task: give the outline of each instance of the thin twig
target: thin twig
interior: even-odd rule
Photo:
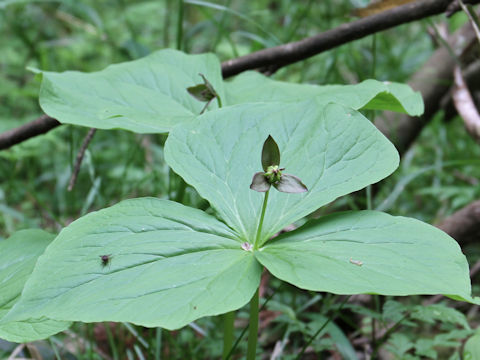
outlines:
[[[445,15],[448,17],[450,17],[454,15],[454,14],[462,9],[460,4],[458,0],[452,0],[450,5],[449,5],[445,11]],[[465,4],[474,4],[473,2],[467,1],[462,2]]]
[[[463,0],[457,0],[457,2],[468,17],[472,26],[473,27],[479,41],[480,43],[480,31],[478,21],[478,19],[474,11],[468,8],[462,1]]]
[[[80,169],[86,150],[96,131],[96,129],[95,128],[91,128],[88,132],[84,139],[81,147],[77,155],[73,173],[72,174],[69,183],[68,187],[68,191],[72,190],[76,182]]]
[[[9,357],[8,360],[14,360],[18,354],[20,354],[23,349],[25,346],[25,344],[19,344],[13,351]]]
[[[379,349],[394,331],[395,331],[401,326],[402,322],[410,316],[410,311],[407,311],[401,319],[399,320],[385,331],[376,341],[373,348],[374,348],[372,355],[372,358],[375,359]]]
[[[340,305],[333,315],[329,317],[324,323],[307,342],[303,347],[300,352],[296,358],[297,360],[301,359],[306,350],[317,336],[318,336],[329,323],[335,319],[347,301],[350,299],[351,295],[350,295],[345,298],[345,299]]]
[[[233,353],[242,339],[246,332],[249,328],[249,324],[247,324],[240,335],[236,340],[226,357],[225,360],[229,360],[233,354]],[[283,283],[280,283],[274,290],[270,295],[268,298],[266,298],[264,302],[260,308],[259,311],[260,312],[265,308],[268,303],[277,292],[279,290]]]

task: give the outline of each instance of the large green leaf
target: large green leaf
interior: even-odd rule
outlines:
[[[69,327],[70,323],[51,320],[40,316],[34,318],[29,317],[21,321],[16,321],[6,322],[3,318],[18,301],[26,281],[32,272],[38,257],[42,254],[47,246],[53,240],[54,235],[38,229],[18,231],[6,240],[0,243],[0,338],[10,341],[17,342],[23,342],[32,341],[48,337]]]
[[[179,328],[200,317],[219,314],[239,308],[248,302],[259,285],[261,268],[251,252],[244,250],[235,233],[225,225],[206,213],[169,201],[150,198],[142,198],[124,201],[107,209],[89,214],[74,222],[62,231],[40,258],[19,302],[7,316],[13,319],[34,316],[46,316],[60,320],[76,320],[86,322],[111,321],[123,321],[151,327],[160,326],[169,329]],[[103,266],[101,255],[108,255],[109,261]]]
[[[388,110],[416,116],[421,115],[424,110],[421,94],[414,91],[407,85],[396,83],[367,80],[355,85],[330,85],[322,86],[306,84],[298,84],[276,81],[254,71],[249,71],[239,75],[232,81],[226,83],[226,103],[230,105],[249,102],[295,102],[315,98],[324,103],[333,102],[357,109]]]
[[[156,52],[142,59],[120,64],[112,65],[101,71],[93,73],[84,73],[72,71],[61,73],[43,72],[40,94],[40,105],[47,114],[63,123],[106,129],[120,128],[140,133],[156,133],[167,132],[178,123],[192,120],[202,109],[204,104],[195,99],[187,92],[187,88],[203,82],[198,73],[204,74],[221,98],[224,93],[219,61],[213,54],[187,55],[178,51],[168,49]],[[214,108],[218,104],[212,103],[209,107]]]
[[[466,360],[475,360],[480,358],[480,332],[478,329],[475,334],[466,341],[463,352],[463,359]]]
[[[315,99],[306,102],[285,104],[276,103],[262,104],[245,104],[212,111],[198,118],[195,124],[186,124],[173,129],[166,143],[165,156],[168,164],[210,202],[225,221],[239,233],[244,240],[253,242],[264,194],[249,189],[254,173],[262,170],[261,157],[262,146],[268,135],[272,135],[280,148],[281,158],[280,166],[288,173],[299,177],[309,190],[305,194],[286,194],[271,188],[261,239],[266,240],[279,230],[338,197],[360,189],[389,175],[398,165],[399,158],[394,146],[364,117],[356,111],[336,104],[325,105]]]
[[[471,291],[468,264],[457,243],[450,237],[439,229],[414,219],[399,217],[394,217],[384,213],[371,211],[341,213],[327,216],[310,222],[293,232],[282,235],[267,244],[255,254],[258,260],[274,275],[301,288],[317,291],[325,291],[340,294],[372,293],[388,295],[435,294],[449,294],[469,298]]]
[[[293,84],[275,81],[255,72],[247,72],[236,77],[234,81],[224,84],[219,61],[213,54],[189,55],[170,49],[164,49],[139,60],[109,66],[104,70],[92,73],[85,73],[70,71],[62,73],[42,72],[42,83],[40,93],[40,104],[44,112],[64,123],[104,129],[118,128],[141,133],[157,133],[168,132],[176,124],[191,121],[202,109],[205,104],[197,100],[187,92],[187,88],[203,83],[200,73],[203,74],[226,105],[231,105],[249,102],[296,102],[311,98],[317,98],[321,103],[334,102],[356,109],[375,109],[397,111],[419,116],[423,111],[422,97],[406,85],[368,80],[356,85],[343,86],[339,85],[324,86]],[[219,105],[214,101],[210,106],[212,110]]]

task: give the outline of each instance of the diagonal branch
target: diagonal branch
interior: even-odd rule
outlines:
[[[460,67],[456,66],[454,70],[454,76],[455,84],[453,94],[453,99],[456,109],[463,120],[466,128],[475,141],[480,142],[480,115],[474,103],[473,99],[462,75]]]
[[[46,115],[39,116],[39,118],[14,129],[6,131],[7,132],[0,133],[0,150],[6,149],[14,145],[22,142],[30,138],[38,135],[43,134],[62,124],[54,119]]]
[[[393,142],[402,155],[415,140],[425,126],[433,116],[441,107],[442,103],[442,99],[448,92],[451,87],[453,80],[453,70],[456,64],[457,59],[453,58],[446,47],[441,47],[435,51],[427,62],[413,75],[408,83],[413,89],[421,92],[425,105],[425,111],[421,118],[414,118],[407,115],[389,112],[385,112],[375,120],[375,124],[382,133]],[[476,43],[475,34],[470,24],[466,24],[447,39],[448,45],[454,54],[458,54],[460,59],[466,58],[472,49],[471,44]]]
[[[222,63],[222,72],[224,77],[229,77],[247,70],[269,67],[273,66],[275,70],[279,68],[305,59],[357,39],[403,24],[445,12],[452,1],[448,0],[425,0],[414,2],[349,23],[343,24],[336,28],[302,40],[262,50]],[[480,0],[469,0],[469,4],[479,4]]]
[[[463,247],[470,243],[475,243],[480,237],[480,200],[477,200],[459,210],[441,222],[437,227],[449,234],[452,237]]]
[[[97,129],[93,128],[90,128],[82,143],[81,147],[78,153],[77,154],[76,160],[73,172],[71,177],[69,181],[68,190],[68,191],[72,191],[77,179],[83,159],[88,146],[92,139]]]

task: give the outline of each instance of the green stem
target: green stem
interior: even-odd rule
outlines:
[[[119,5],[122,12],[123,18],[124,24],[125,22],[125,27],[128,31],[130,33],[130,37],[136,45],[138,43],[137,39],[136,32],[132,23],[131,23],[126,15],[127,10],[127,6],[125,2],[125,0],[116,0]],[[136,58],[140,56],[136,51],[134,55],[135,59]],[[132,57],[131,55],[128,56]]]
[[[233,346],[230,350],[225,360],[229,360],[242,339],[249,327],[248,323],[247,326],[243,329],[241,334],[240,335],[236,340],[234,345]],[[280,283],[274,290],[271,294],[264,302],[260,308],[259,311],[260,312],[265,308],[268,303],[277,292],[279,290],[283,283]]]
[[[224,36],[230,32],[228,29],[225,29],[225,23],[226,19],[229,15],[228,11],[224,11],[223,13],[222,11],[222,16],[219,22],[216,23],[217,27],[217,35],[214,42],[213,41],[213,46],[211,51],[215,53],[216,51],[217,46],[223,36]],[[227,0],[224,5],[226,8],[230,8],[230,6],[231,0]]]
[[[234,329],[235,311],[232,311],[225,314],[224,315],[224,335],[223,354],[222,359],[226,360],[232,348],[233,342],[234,333]]]
[[[261,235],[261,233],[263,225],[264,217],[266,211],[267,201],[268,203],[269,189],[265,194],[264,200],[263,202],[261,215],[259,224],[256,235],[254,246],[254,250],[258,249],[259,243]]]
[[[250,302],[250,308],[249,331],[247,352],[247,360],[255,360],[256,356],[256,352],[258,332],[259,307],[259,291],[258,287],[255,293]]]
[[[259,290],[258,287],[255,293],[250,302],[250,309],[249,332],[247,352],[247,360],[255,360],[256,356],[256,352],[258,331],[259,305]],[[254,250],[258,249],[259,242],[260,240],[267,203],[268,202],[269,190],[265,194],[259,223],[257,231],[254,246]],[[229,351],[225,352],[225,347],[224,352],[228,358]]]
[[[372,60],[373,58],[372,64],[371,77],[374,78],[375,78],[376,69],[377,57],[377,50],[376,52],[377,47],[376,42],[377,44],[377,39],[376,34],[373,34],[372,41]]]
[[[53,339],[49,338],[49,342],[53,351],[54,351],[55,359],[57,360],[61,360],[61,357],[58,351],[56,346],[52,340]]]
[[[403,321],[407,319],[410,315],[412,313],[408,312],[399,320],[399,321],[392,326],[385,332],[383,336],[376,340],[375,347],[372,352],[372,358],[376,358],[378,350],[379,350],[380,346],[384,344],[386,340],[390,337],[390,335],[398,329],[401,325]]]
[[[88,323],[87,326],[87,330],[88,348],[88,358],[89,360],[93,360],[93,345],[94,341],[93,326],[91,323]]]
[[[220,97],[217,95],[216,97],[219,109],[220,108],[222,108],[222,103]]]
[[[108,322],[104,322],[104,325],[105,331],[107,335],[108,343],[114,360],[118,360],[120,358],[119,357],[116,344]]]
[[[372,186],[370,185],[369,184],[366,188],[366,194],[367,210],[372,210]]]
[[[155,342],[155,360],[160,360],[161,356],[161,349],[162,333],[162,328],[158,327],[157,329],[156,327]]]
[[[186,184],[185,181],[181,178],[177,176],[179,180],[179,184],[177,186],[177,191],[175,199],[176,202],[183,203],[186,188]]]
[[[166,0],[166,5],[165,14],[163,22],[163,45],[164,49],[169,47],[170,40],[169,42],[170,36],[168,35],[170,35],[169,31],[171,22],[171,17],[172,5],[171,7],[172,2],[168,0]]]
[[[179,0],[178,18],[177,27],[177,50],[182,50],[183,40],[183,28],[184,8],[184,4],[183,0]]]

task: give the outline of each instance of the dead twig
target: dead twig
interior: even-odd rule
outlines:
[[[477,16],[470,5],[470,6],[465,5],[463,1],[461,0],[457,0],[457,2],[464,12],[465,12],[469,19],[472,26],[473,27],[479,41],[480,43],[480,32],[478,20]]]
[[[72,190],[76,182],[77,177],[80,170],[81,164],[83,160],[85,153],[86,150],[94,135],[96,131],[96,129],[95,128],[91,128],[88,132],[84,139],[81,147],[78,153],[77,154],[74,170],[70,179],[68,187],[68,191]]]

